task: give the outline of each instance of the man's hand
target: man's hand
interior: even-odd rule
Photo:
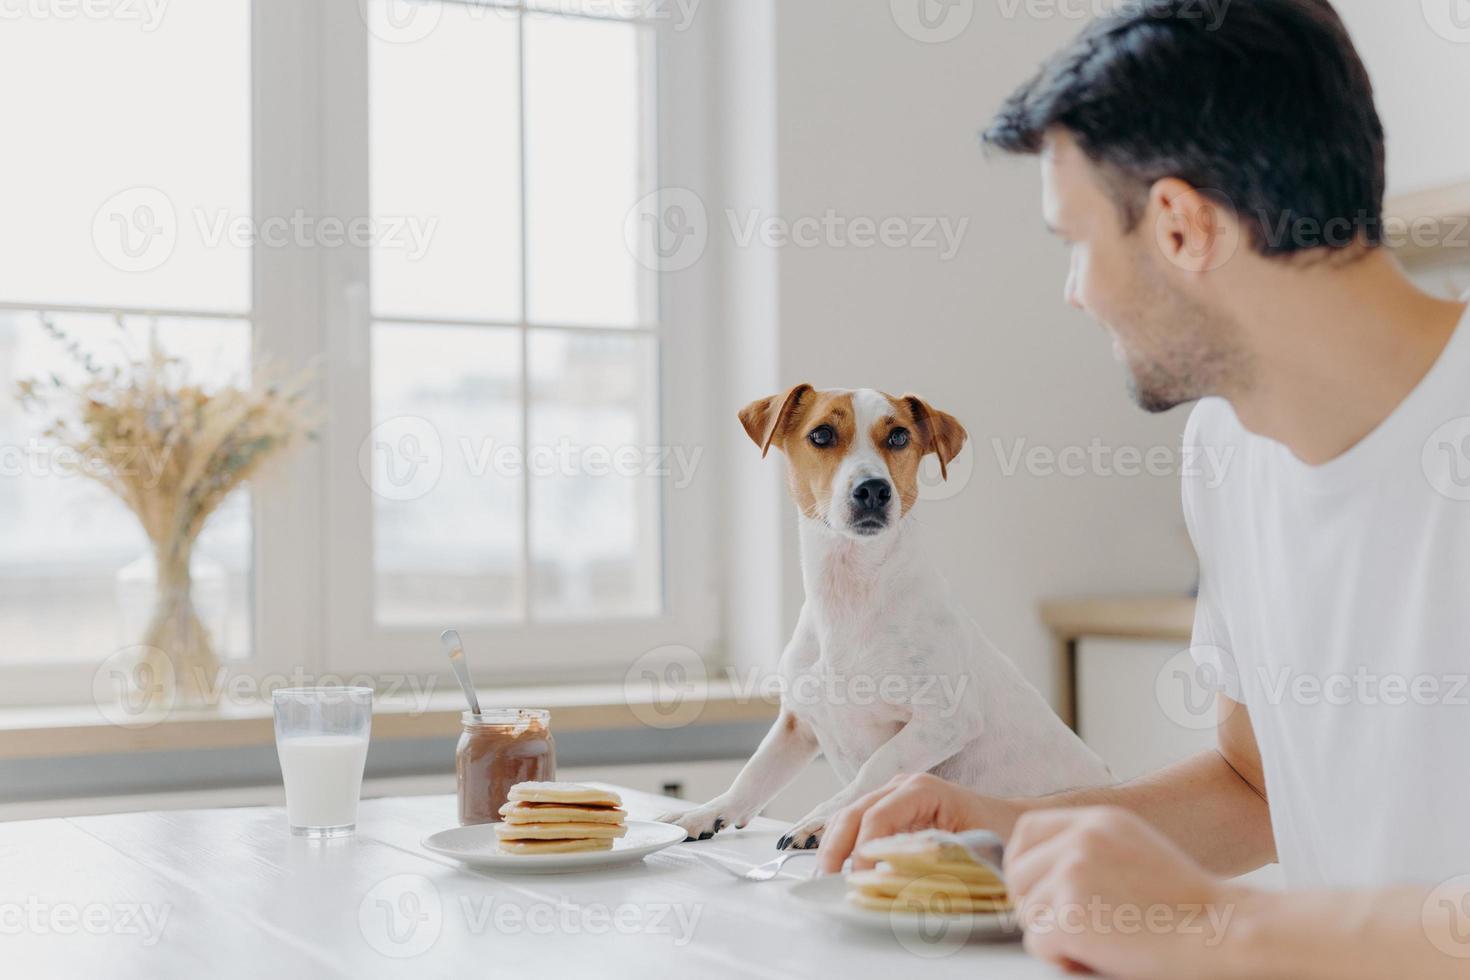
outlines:
[[[1211,876],[1158,831],[1129,811],[1108,807],[1036,811],[1019,818],[1008,844],[1004,871],[1007,886],[1020,911],[1027,949],[1035,956],[1069,968],[1083,967],[1111,977],[1207,977],[1225,966],[1220,945],[1241,904],[1252,902],[1254,893]]]
[[[882,788],[864,796],[843,810],[829,823],[819,851],[819,873],[830,874],[839,871],[845,859],[862,843],[899,833],[934,828],[951,831],[988,829],[1006,837],[1022,810],[1021,803],[982,796],[928,774],[897,776]],[[872,863],[853,857],[854,869],[869,867]]]

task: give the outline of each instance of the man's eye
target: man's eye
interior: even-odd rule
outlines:
[[[889,447],[895,449],[901,449],[907,446],[910,441],[910,434],[907,429],[897,428],[890,432],[887,441]]]
[[[830,426],[822,425],[811,431],[808,436],[808,440],[815,446],[820,447],[826,447],[832,445],[836,440],[836,435],[834,431]]]

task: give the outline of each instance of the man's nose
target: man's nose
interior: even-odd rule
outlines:
[[[1070,261],[1068,272],[1064,286],[1064,301],[1069,305],[1085,313],[1085,307],[1081,300],[1078,289],[1078,279],[1075,254]]]
[[[892,496],[892,487],[886,479],[875,478],[862,481],[853,488],[852,495],[852,500],[856,508],[862,511],[882,511],[886,508]]]

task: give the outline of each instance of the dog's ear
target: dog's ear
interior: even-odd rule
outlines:
[[[901,399],[907,404],[913,416],[920,440],[921,452],[926,455],[931,452],[938,455],[942,479],[947,479],[947,466],[961,451],[967,439],[967,432],[958,420],[951,415],[933,408],[921,397],[910,394]]]
[[[777,442],[779,437],[783,435],[804,398],[815,390],[811,385],[803,383],[795,386],[784,393],[756,400],[741,410],[737,415],[749,437],[761,447],[763,459],[772,444]]]

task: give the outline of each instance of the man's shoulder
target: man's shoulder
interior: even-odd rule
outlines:
[[[1211,397],[1199,401],[1192,410],[1186,426],[1182,442],[1181,475],[1183,501],[1186,518],[1199,546],[1199,524],[1205,521],[1207,513],[1229,506],[1224,498],[1233,496],[1227,484],[1239,484],[1243,476],[1237,471],[1250,464],[1247,458],[1251,435],[1242,427],[1229,403],[1223,399]]]
[[[1229,402],[1220,397],[1207,397],[1197,402],[1191,411],[1184,432],[1184,446],[1189,447],[1200,447],[1229,444],[1239,444],[1246,433],[1240,424]]]

